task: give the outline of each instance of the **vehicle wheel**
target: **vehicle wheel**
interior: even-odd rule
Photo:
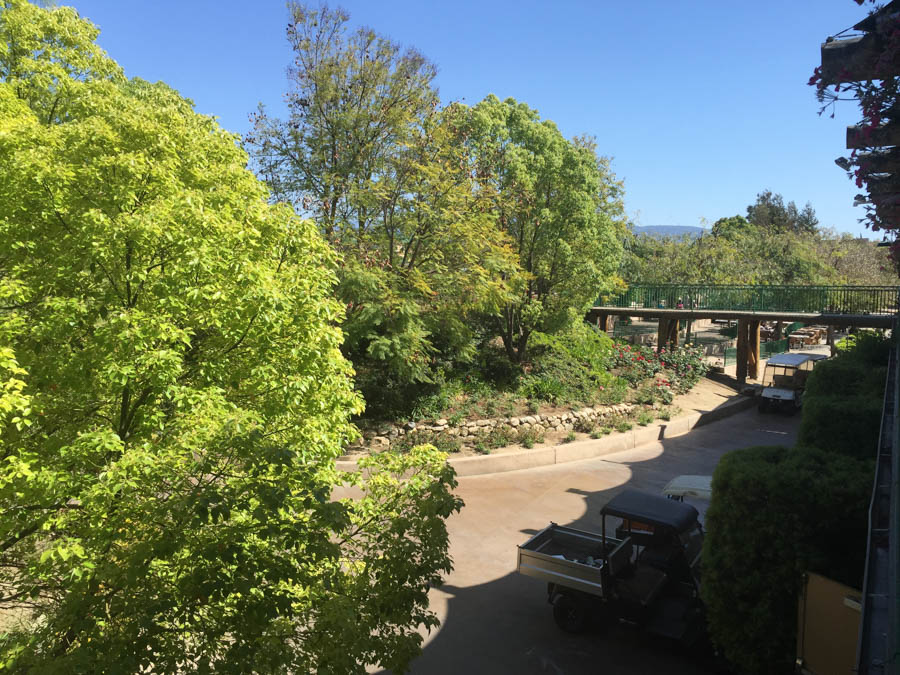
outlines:
[[[553,604],[553,614],[554,620],[558,627],[564,631],[570,633],[579,633],[584,631],[588,623],[588,615],[585,606],[575,598],[568,594],[560,594],[555,600]]]

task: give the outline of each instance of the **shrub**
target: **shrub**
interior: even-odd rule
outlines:
[[[646,426],[655,420],[655,416],[651,410],[642,410],[638,415],[636,419],[637,424],[641,426]]]
[[[533,428],[523,430],[518,433],[518,440],[525,448],[532,448],[535,443],[542,443],[544,440],[544,432],[541,430],[537,430]]]
[[[615,424],[615,428],[618,432],[623,433],[633,428],[633,423],[625,418],[620,418]]]
[[[801,424],[798,436],[798,444],[806,445],[845,454],[859,458],[871,458],[875,456],[880,426],[882,403],[879,398],[859,395],[850,397],[834,396],[805,396]]]
[[[662,408],[658,414],[659,419],[666,421],[670,421],[672,416],[670,408]]]
[[[391,445],[391,449],[401,453],[405,453],[420,445],[432,445],[440,451],[447,453],[459,453],[462,444],[459,438],[442,432],[435,432],[414,430],[394,440]]]
[[[544,401],[554,403],[558,402],[565,397],[567,387],[560,381],[553,377],[545,376],[530,375],[524,378],[519,389],[519,395],[525,398],[532,400]]]
[[[595,428],[597,424],[596,420],[588,418],[580,418],[576,419],[573,426],[575,431],[582,433],[591,433]]]
[[[756,447],[725,454],[714,473],[712,499],[706,517],[707,536],[704,543],[702,596],[706,604],[711,638],[729,660],[745,673],[790,672],[795,646],[797,600],[803,572],[810,569],[858,589],[864,567],[867,504],[871,489],[872,461],[861,461],[816,449],[773,447]]]
[[[563,443],[567,443],[575,441],[577,437],[575,432],[570,430],[562,440]]]

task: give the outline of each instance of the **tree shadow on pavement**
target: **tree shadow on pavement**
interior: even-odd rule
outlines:
[[[431,590],[432,607],[442,618],[442,624],[409,671],[416,674],[504,673],[629,675],[637,673],[700,674],[714,672],[707,661],[674,644],[611,620],[580,635],[567,634],[556,628],[547,599],[546,584],[515,572],[517,546],[552,520],[575,528],[600,532],[600,508],[626,486],[658,494],[669,479],[682,473],[711,474],[722,454],[734,449],[762,444],[791,444],[794,440],[799,420],[780,416],[763,416],[748,410],[725,421],[697,428],[692,433],[600,458],[551,467],[460,479],[459,491],[468,505],[448,523],[455,569],[442,587]]]

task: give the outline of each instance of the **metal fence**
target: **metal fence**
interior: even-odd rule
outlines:
[[[896,314],[898,309],[898,294],[900,287],[894,286],[790,286],[760,285],[632,285],[622,294],[598,298],[598,306],[675,309],[679,307],[712,310],[757,311],[767,311],[848,314]]]

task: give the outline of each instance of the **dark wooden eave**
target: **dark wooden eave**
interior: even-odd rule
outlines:
[[[878,20],[882,17],[888,14],[900,11],[900,0],[893,0],[879,10],[872,13],[867,17],[853,26],[854,30],[862,32],[871,32],[876,28]]]
[[[872,128],[868,130],[860,126],[853,126],[847,127],[846,142],[847,149],[860,149],[870,147],[874,147],[893,146],[900,145],[900,123],[896,122],[891,123]]]

